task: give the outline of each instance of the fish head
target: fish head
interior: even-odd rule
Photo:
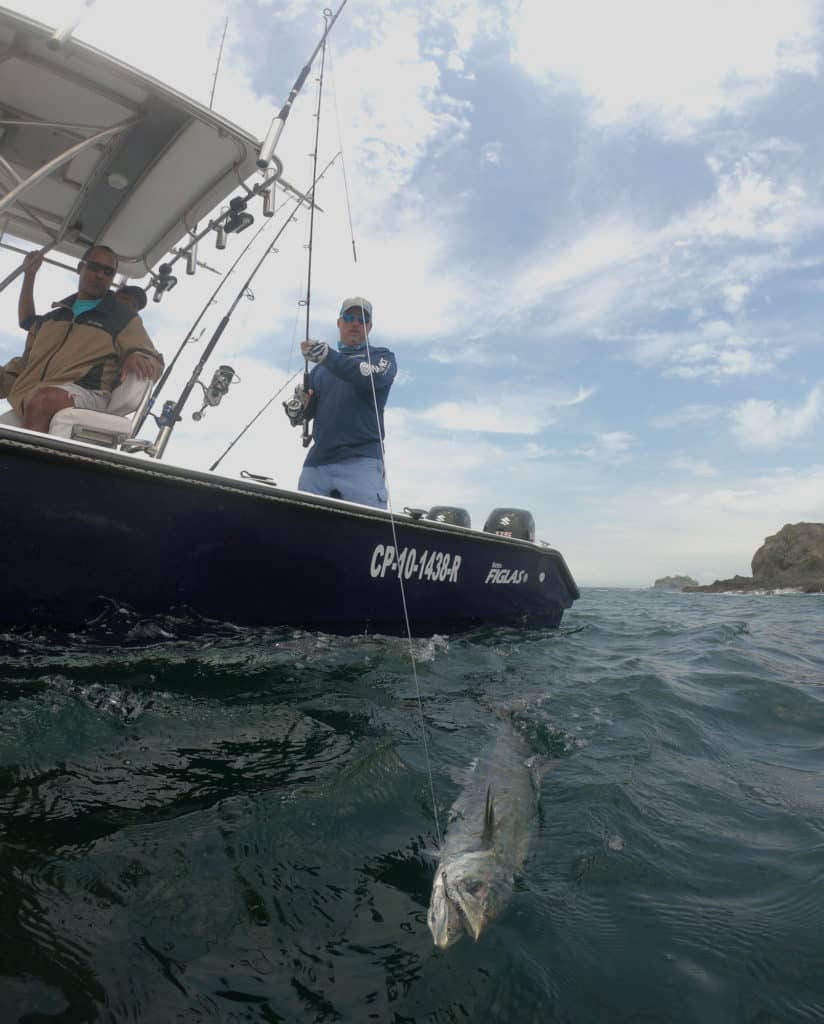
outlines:
[[[427,918],[427,922],[436,946],[445,950],[459,940],[463,933],[464,927],[458,906],[450,900],[447,892],[445,871],[443,867],[439,867],[436,873]]]
[[[465,853],[440,866],[436,875],[428,917],[428,923],[436,944],[444,950],[458,940],[465,931],[477,941],[486,927],[501,911],[511,895],[512,879],[500,867],[493,851],[482,850]]]

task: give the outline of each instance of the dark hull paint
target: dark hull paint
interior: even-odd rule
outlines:
[[[395,536],[388,512],[159,463],[149,459],[0,427],[0,506],[5,543],[3,583],[0,589],[0,624],[78,627],[90,621],[113,601],[145,616],[184,608],[209,619],[241,625],[287,626],[345,634],[368,632],[402,634],[405,628],[396,552],[400,552],[410,627],[415,635],[454,632],[482,624],[554,627],[579,593],[561,554],[551,548],[397,515]]]

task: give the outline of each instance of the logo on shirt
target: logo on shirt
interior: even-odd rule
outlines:
[[[385,373],[388,369],[390,365],[389,361],[385,357],[381,357],[377,364],[373,364],[367,361],[361,362],[359,366],[360,373],[366,377],[370,375],[381,374]]]

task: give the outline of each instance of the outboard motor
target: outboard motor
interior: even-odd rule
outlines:
[[[528,510],[505,508],[496,508],[489,515],[484,526],[484,532],[488,532],[503,536],[534,542],[535,538],[535,525],[533,515]]]
[[[427,520],[434,521],[456,525],[467,528],[471,528],[471,520],[468,511],[462,508],[445,506],[434,506],[427,512],[425,517]]]

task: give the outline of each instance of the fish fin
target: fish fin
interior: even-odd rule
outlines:
[[[483,843],[491,844],[494,832],[494,827],[495,823],[494,816],[494,804],[491,787],[487,788],[482,839]]]

